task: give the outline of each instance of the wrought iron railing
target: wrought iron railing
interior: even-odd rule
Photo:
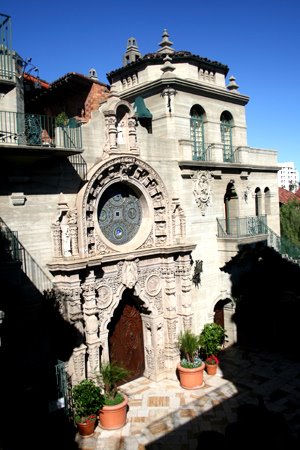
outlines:
[[[72,155],[68,157],[69,160],[78,174],[82,179],[83,180],[85,180],[87,175],[87,164],[83,157],[82,158],[81,154],[75,154],[77,155]]]
[[[14,53],[12,49],[12,36],[11,17],[4,14],[0,13],[0,80],[6,81],[15,81],[15,70]]]
[[[284,256],[295,261],[300,262],[300,247],[292,242],[284,236],[280,236],[273,231],[270,227],[269,228],[265,222],[264,224],[265,232],[268,236],[268,245],[275,249]]]
[[[29,146],[54,147],[80,149],[82,148],[82,141],[81,124],[74,119],[69,119],[68,124],[60,127],[56,126],[56,121],[55,117],[25,113],[5,111],[0,111],[0,143]]]
[[[217,218],[218,236],[220,238],[239,238],[258,235],[263,234],[268,234],[265,226],[266,216],[251,216],[249,217],[240,218],[222,219]]]
[[[0,251],[1,259],[5,261],[18,261],[21,263],[21,267],[23,271],[41,293],[53,287],[51,279],[48,276],[41,268],[34,259],[20,242],[18,238],[18,234],[16,231],[12,231],[0,217]]]
[[[68,378],[66,370],[66,366],[65,362],[58,360],[55,366],[56,385],[57,393],[57,399],[63,402],[56,406],[64,408],[64,412],[68,417],[71,413],[70,396],[70,385],[68,381]]]
[[[201,147],[193,142],[192,143],[193,148],[192,153],[192,159],[195,161],[213,161],[217,160],[216,154],[218,154],[221,162],[221,157],[223,162],[234,163],[239,163],[239,152],[242,147],[236,147],[223,144],[219,143],[201,144]]]
[[[236,239],[250,236],[263,235],[267,235],[267,240],[268,246],[272,247],[282,255],[299,263],[300,261],[300,246],[296,245],[284,237],[281,237],[272,230],[267,224],[266,218],[266,215],[257,216],[241,218],[225,219],[217,219],[218,238],[231,238]]]

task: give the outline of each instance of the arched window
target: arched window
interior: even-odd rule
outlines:
[[[233,162],[233,158],[232,133],[232,127],[233,121],[232,116],[228,111],[224,111],[221,115],[221,126],[220,124],[221,132],[221,140],[223,147],[223,161],[226,162]]]
[[[237,193],[235,189],[235,183],[232,178],[228,184],[227,183],[226,191],[224,196],[225,212],[226,232],[228,235],[237,233],[237,223],[236,218],[239,217],[239,201]]]
[[[271,193],[269,188],[267,186],[264,190],[265,209],[265,214],[271,214]]]
[[[191,139],[193,143],[193,160],[205,160],[205,152],[204,129],[204,119],[205,113],[202,107],[198,105],[194,105],[191,109],[190,114],[190,133]]]
[[[262,196],[260,188],[256,188],[255,191],[255,215],[258,216],[262,215]]]

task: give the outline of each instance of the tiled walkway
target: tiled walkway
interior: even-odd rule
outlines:
[[[287,359],[283,361],[279,355],[262,352],[248,351],[232,348],[227,350],[221,358],[221,367],[217,375],[213,376],[204,375],[205,386],[192,391],[181,388],[177,380],[166,380],[158,383],[152,382],[145,378],[140,378],[122,386],[122,390],[129,396],[128,422],[121,430],[109,431],[97,427],[93,437],[87,438],[76,437],[78,447],[83,450],[137,450],[176,449],[180,450],[197,449],[199,433],[209,430],[218,431],[224,435],[229,424],[234,424],[239,417],[240,407],[244,408],[248,405],[258,406],[258,397],[262,396],[267,410],[276,413],[280,413],[287,423],[289,436],[293,439],[300,439],[300,362]],[[253,425],[261,410],[248,408],[248,414],[254,414],[250,419],[252,426],[251,434],[255,436],[256,431]]]

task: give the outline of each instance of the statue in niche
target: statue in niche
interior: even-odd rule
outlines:
[[[62,252],[63,256],[71,256],[71,237],[67,214],[64,214],[61,221],[60,228],[61,226],[62,240]]]
[[[123,144],[125,143],[124,138],[124,121],[119,121],[117,125],[117,144]]]
[[[129,288],[133,288],[136,283],[138,279],[138,272],[136,263],[132,261],[125,261],[122,270],[122,283]]]

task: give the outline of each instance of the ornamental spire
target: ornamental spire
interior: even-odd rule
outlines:
[[[158,50],[158,53],[163,54],[172,54],[176,51],[172,48],[170,47],[174,44],[169,40],[169,35],[166,29],[164,29],[162,37],[162,40],[159,45],[160,45],[161,49]]]

